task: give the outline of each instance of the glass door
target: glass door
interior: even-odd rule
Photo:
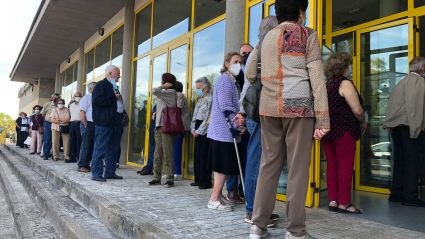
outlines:
[[[357,75],[355,82],[364,101],[363,106],[368,124],[368,128],[358,144],[356,155],[356,162],[355,185],[357,190],[361,190],[388,194],[391,183],[393,154],[392,143],[389,131],[384,130],[382,126],[385,121],[385,110],[387,106],[389,96],[397,83],[405,77],[409,72],[409,62],[414,58],[414,37],[413,18],[402,20],[368,28],[357,31]]]

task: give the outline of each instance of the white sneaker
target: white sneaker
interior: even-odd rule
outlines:
[[[291,234],[290,232],[286,232],[286,234],[285,239],[317,239],[315,238],[308,233],[307,232],[305,236],[297,237],[296,237],[292,235]]]
[[[182,175],[174,174],[174,181],[181,181],[183,179]]]
[[[222,205],[222,201],[221,200],[219,201],[214,201],[210,199],[207,205],[209,209],[217,210],[222,211],[232,211],[233,209],[233,207],[227,204],[226,205]]]
[[[248,238],[253,239],[258,239],[266,237],[268,234],[268,230],[266,229],[264,230],[255,225],[252,225],[250,231],[250,237]]]

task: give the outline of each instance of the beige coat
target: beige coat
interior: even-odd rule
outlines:
[[[388,128],[393,128],[399,126],[409,126],[410,130],[410,138],[417,138],[421,131],[425,131],[425,112],[424,108],[425,104],[425,79],[413,73],[411,73],[398,83],[389,97],[388,104],[386,110],[386,119],[384,126]]]

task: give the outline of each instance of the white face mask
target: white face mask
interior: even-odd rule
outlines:
[[[230,68],[229,70],[232,74],[236,76],[240,73],[241,69],[241,65],[239,64],[233,64]]]
[[[35,110],[35,112],[37,115],[40,111],[39,110]]]
[[[58,108],[64,108],[64,104],[58,104]]]
[[[81,100],[81,97],[75,97],[75,101],[78,102]]]

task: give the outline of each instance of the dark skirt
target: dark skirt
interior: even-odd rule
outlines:
[[[209,157],[209,161],[211,162],[212,167],[212,171],[227,175],[239,175],[239,170],[236,152],[235,148],[234,143],[225,142],[217,141],[210,139]],[[241,152],[240,142],[238,144],[238,151]]]

